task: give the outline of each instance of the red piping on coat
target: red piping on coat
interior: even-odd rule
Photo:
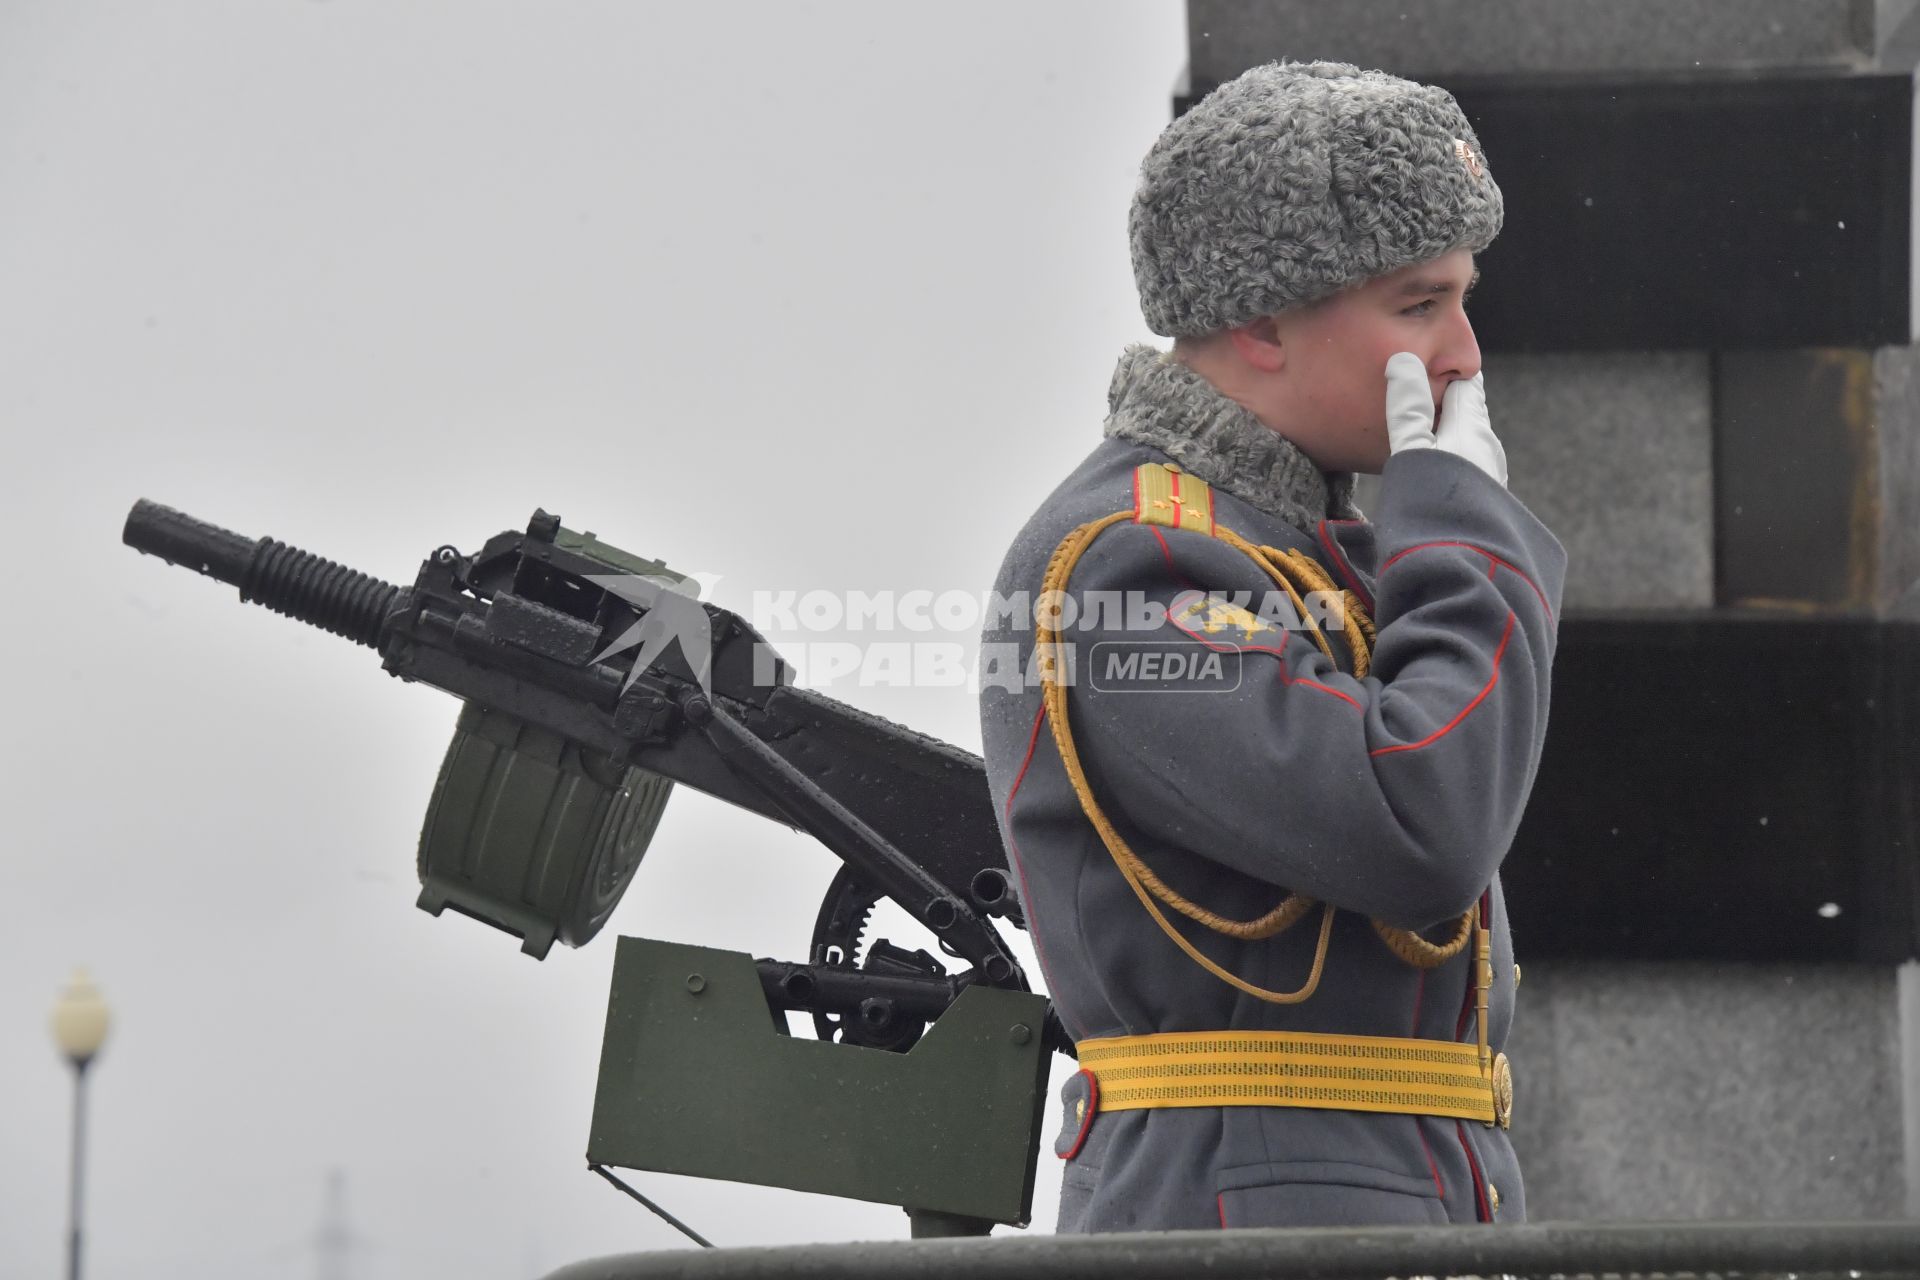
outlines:
[[[1474,1187],[1478,1220],[1484,1222],[1493,1221],[1484,1186],[1484,1178],[1473,1149],[1468,1140],[1463,1122],[1456,1120],[1456,1130],[1459,1141],[1465,1153]],[[1470,976],[1464,992],[1461,1012],[1456,1024],[1455,1040],[1459,1041],[1464,1037],[1469,1019],[1477,1010],[1473,980]],[[1484,891],[1477,904],[1484,921],[1491,927],[1491,889]]]
[[[1169,624],[1213,652],[1257,652],[1270,654],[1281,660],[1274,669],[1284,688],[1300,685],[1330,694],[1346,702],[1356,710],[1364,712],[1362,705],[1348,694],[1305,677],[1293,678],[1288,675],[1285,667],[1286,657],[1284,651],[1271,646],[1244,644],[1225,644],[1212,640],[1182,624],[1168,613]]]
[[[1057,991],[1059,987],[1052,978],[1039,941],[1033,898],[1029,890],[1022,860],[1013,833],[1013,804],[1036,749],[1041,726],[1045,719],[1046,708],[1043,702],[1035,718],[1026,755],[1009,792],[1005,809],[1007,839],[1012,865],[1020,881],[1023,911],[1026,917],[1035,953],[1049,990]],[[1067,1022],[1065,1015],[1060,1013],[1062,1024],[1076,1040],[1083,1038]]]
[[[1485,687],[1449,722],[1420,742],[1408,744],[1397,744],[1371,750],[1370,757],[1424,748],[1451,732],[1491,691],[1498,680],[1499,667],[1518,616],[1510,612],[1503,635],[1494,655],[1493,671]],[[1282,660],[1276,671],[1284,687],[1299,684],[1337,697],[1364,714],[1363,706],[1348,694],[1307,678],[1292,678],[1286,672],[1284,651],[1269,646],[1233,645],[1235,651],[1268,653]],[[1193,590],[1199,590],[1180,571],[1159,528],[1150,526],[1160,545],[1169,569]],[[1174,627],[1217,653],[1228,651],[1228,646],[1216,644],[1168,617]],[[1470,545],[1470,544],[1422,544],[1424,545]]]
[[[1360,703],[1345,693],[1306,678],[1301,678],[1292,682],[1299,684],[1331,694],[1345,701],[1364,714],[1364,709]]]
[[[1178,579],[1190,590],[1202,590],[1196,584],[1191,581],[1177,565],[1174,560],[1170,549],[1159,526],[1147,526],[1159,543],[1165,560],[1169,568]]]
[[[1491,552],[1474,544],[1457,541],[1436,541],[1416,545],[1402,550],[1387,560],[1379,570],[1383,576],[1387,569],[1402,558],[1416,551],[1438,547],[1456,547],[1470,550],[1487,557],[1493,565],[1507,568],[1522,578],[1538,597],[1549,623],[1553,622],[1553,613],[1538,585],[1521,569]]]
[[[1438,1193],[1444,1205],[1445,1197],[1445,1188],[1440,1175],[1435,1158],[1424,1131],[1421,1116],[1410,1116],[1414,1123]]]
[[[1438,1193],[1444,1204],[1445,1190],[1434,1155],[1428,1142],[1420,1116],[1409,1116],[1415,1126]],[[1423,1000],[1426,970],[1420,970],[1418,977],[1410,1038],[1419,1038],[1420,1012]]]
[[[1083,1068],[1075,1074],[1087,1077],[1088,1095],[1085,1101],[1085,1109],[1075,1140],[1070,1149],[1059,1157],[1064,1160],[1071,1160],[1078,1155],[1088,1137],[1092,1123],[1098,1111],[1099,1092],[1097,1078],[1089,1071]]]
[[[1471,1144],[1468,1140],[1463,1121],[1456,1120],[1456,1127],[1460,1143],[1465,1153],[1474,1185],[1478,1219],[1482,1222],[1490,1222],[1492,1217],[1484,1187],[1484,1177]]]
[[[1492,690],[1498,681],[1501,661],[1513,631],[1517,616],[1510,611],[1503,635],[1493,658],[1493,669],[1488,681],[1481,691],[1451,720],[1426,738],[1416,743],[1394,745],[1375,749],[1369,754],[1376,757],[1392,753],[1422,749],[1450,733]]]
[[[1169,614],[1168,620],[1172,626],[1215,652],[1264,652],[1281,659],[1276,668],[1276,673],[1284,687],[1300,684],[1332,695],[1339,698],[1364,714],[1364,709],[1359,702],[1347,694],[1307,678],[1294,679],[1287,674],[1285,652],[1281,649],[1259,645],[1239,645],[1229,646],[1212,641],[1182,625]],[[1200,591],[1181,571],[1175,562],[1168,546],[1158,527],[1152,527],[1170,571],[1191,590]]]
[[[1327,520],[1323,519],[1318,523],[1318,537],[1349,586],[1362,601],[1370,615],[1376,610],[1372,595],[1362,586],[1343,553],[1329,532]]]

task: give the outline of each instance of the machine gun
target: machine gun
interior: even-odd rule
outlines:
[[[543,959],[555,940],[578,947],[596,936],[633,878],[676,782],[812,834],[842,860],[820,907],[806,964],[632,938],[619,940],[588,1151],[589,1164],[692,1174],[901,1204],[917,1235],[983,1234],[995,1223],[1027,1222],[1050,1049],[1067,1041],[992,923],[996,916],[1024,929],[1019,902],[1007,880],[981,761],[966,752],[794,685],[792,671],[742,618],[694,598],[686,577],[535,512],[524,532],[502,531],[472,555],[445,544],[426,556],[411,587],[393,585],[269,538],[250,539],[142,499],[125,521],[125,544],[238,588],[240,597],[376,650],[388,674],[438,687],[464,701],[427,810],[418,848],[419,906],[437,916],[447,907],[519,937],[525,953]],[[969,966],[952,975],[930,954],[863,938],[869,912],[884,896],[928,928],[941,950]],[[787,1010],[811,1014],[819,1042],[787,1037]]]

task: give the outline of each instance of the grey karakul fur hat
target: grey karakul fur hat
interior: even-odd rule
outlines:
[[[1144,160],[1129,219],[1132,261],[1143,314],[1154,332],[1171,337],[1204,335],[1328,296],[1364,280],[1459,249],[1478,252],[1494,240],[1503,222],[1503,199],[1481,155],[1478,140],[1453,97],[1444,90],[1342,63],[1273,63],[1253,68],[1211,93],[1164,130]]]

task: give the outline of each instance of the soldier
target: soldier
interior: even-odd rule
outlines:
[[[1263,65],[1220,88],[1168,128],[1146,157],[1129,224],[1143,314],[1173,349],[1129,348],[1112,379],[1105,438],[1041,505],[1008,552],[995,589],[1036,608],[989,623],[983,654],[1018,652],[1018,674],[983,667],[982,716],[989,780],[1044,975],[1082,1065],[1063,1095],[1061,1232],[1219,1227],[1521,1221],[1526,1209],[1508,1132],[1512,1092],[1505,1046],[1518,979],[1497,872],[1519,822],[1542,748],[1565,554],[1555,537],[1506,489],[1506,458],[1488,420],[1476,342],[1463,308],[1476,254],[1498,234],[1504,205],[1469,124],[1447,92],[1340,63]],[[1378,513],[1369,523],[1351,500],[1354,471],[1383,475]]]

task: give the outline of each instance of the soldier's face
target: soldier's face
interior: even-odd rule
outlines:
[[[1285,358],[1278,374],[1282,432],[1325,470],[1379,472],[1389,455],[1385,418],[1385,365],[1390,356],[1404,350],[1418,355],[1426,365],[1436,408],[1449,382],[1472,377],[1480,370],[1480,352],[1465,310],[1466,295],[1477,277],[1471,254],[1462,250],[1379,277],[1311,306],[1275,316],[1275,331]]]

